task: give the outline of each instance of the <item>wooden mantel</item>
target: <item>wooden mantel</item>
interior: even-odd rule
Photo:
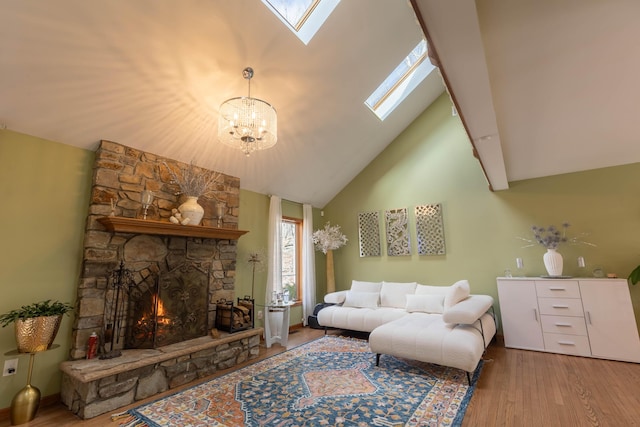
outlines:
[[[203,226],[183,225],[178,225],[167,221],[147,220],[110,216],[96,219],[111,232],[163,235],[206,238],[235,240],[248,232],[244,230],[220,228]]]

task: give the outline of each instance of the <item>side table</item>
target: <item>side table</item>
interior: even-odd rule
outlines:
[[[10,417],[11,425],[17,425],[29,422],[35,418],[40,403],[41,393],[39,389],[31,385],[31,382],[34,360],[36,353],[22,353],[17,350],[13,350],[5,353],[5,356],[11,356],[29,354],[29,365],[27,377],[27,385],[17,393],[12,400],[10,410]],[[59,347],[59,345],[55,344],[43,351],[51,350]]]
[[[294,303],[291,302],[287,303],[273,303],[265,305],[266,313],[264,323],[264,335],[266,347],[270,348],[273,343],[278,342],[281,346],[285,347],[287,346],[289,330],[290,308]]]

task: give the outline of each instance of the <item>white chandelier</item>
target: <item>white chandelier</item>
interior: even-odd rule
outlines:
[[[277,114],[275,109],[267,102],[250,96],[250,81],[254,73],[252,68],[248,67],[243,70],[242,76],[248,80],[248,96],[231,98],[223,102],[220,106],[219,113],[218,136],[221,142],[231,147],[239,149],[248,156],[254,151],[267,149],[273,147],[277,141]]]

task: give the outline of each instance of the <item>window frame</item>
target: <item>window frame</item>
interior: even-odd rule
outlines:
[[[287,216],[282,216],[281,221],[281,228],[284,223],[294,224],[295,228],[295,256],[294,254],[295,262],[295,286],[297,299],[291,301],[296,305],[301,305],[303,297],[302,292],[302,241],[303,219]],[[284,246],[281,247],[281,255],[283,263],[281,268],[282,288],[284,292]]]
[[[312,4],[308,7],[305,13],[295,25],[286,19],[286,14],[268,0],[260,0],[264,5],[301,41],[307,46],[311,40],[324,24],[341,0],[312,0]]]
[[[428,61],[428,44],[424,37],[374,91],[363,103],[383,122],[404,100],[436,67]],[[397,71],[406,63],[410,64],[406,70],[400,75]],[[423,50],[422,54],[412,59],[417,50]]]

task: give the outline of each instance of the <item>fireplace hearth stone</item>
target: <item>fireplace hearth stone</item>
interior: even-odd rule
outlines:
[[[256,328],[231,334],[221,332],[219,340],[206,336],[154,349],[123,350],[121,357],[107,360],[93,359],[61,362],[60,368],[63,373],[61,396],[62,402],[75,414],[83,419],[89,419],[185,384],[258,357],[259,353],[260,338],[263,333],[263,328]]]

